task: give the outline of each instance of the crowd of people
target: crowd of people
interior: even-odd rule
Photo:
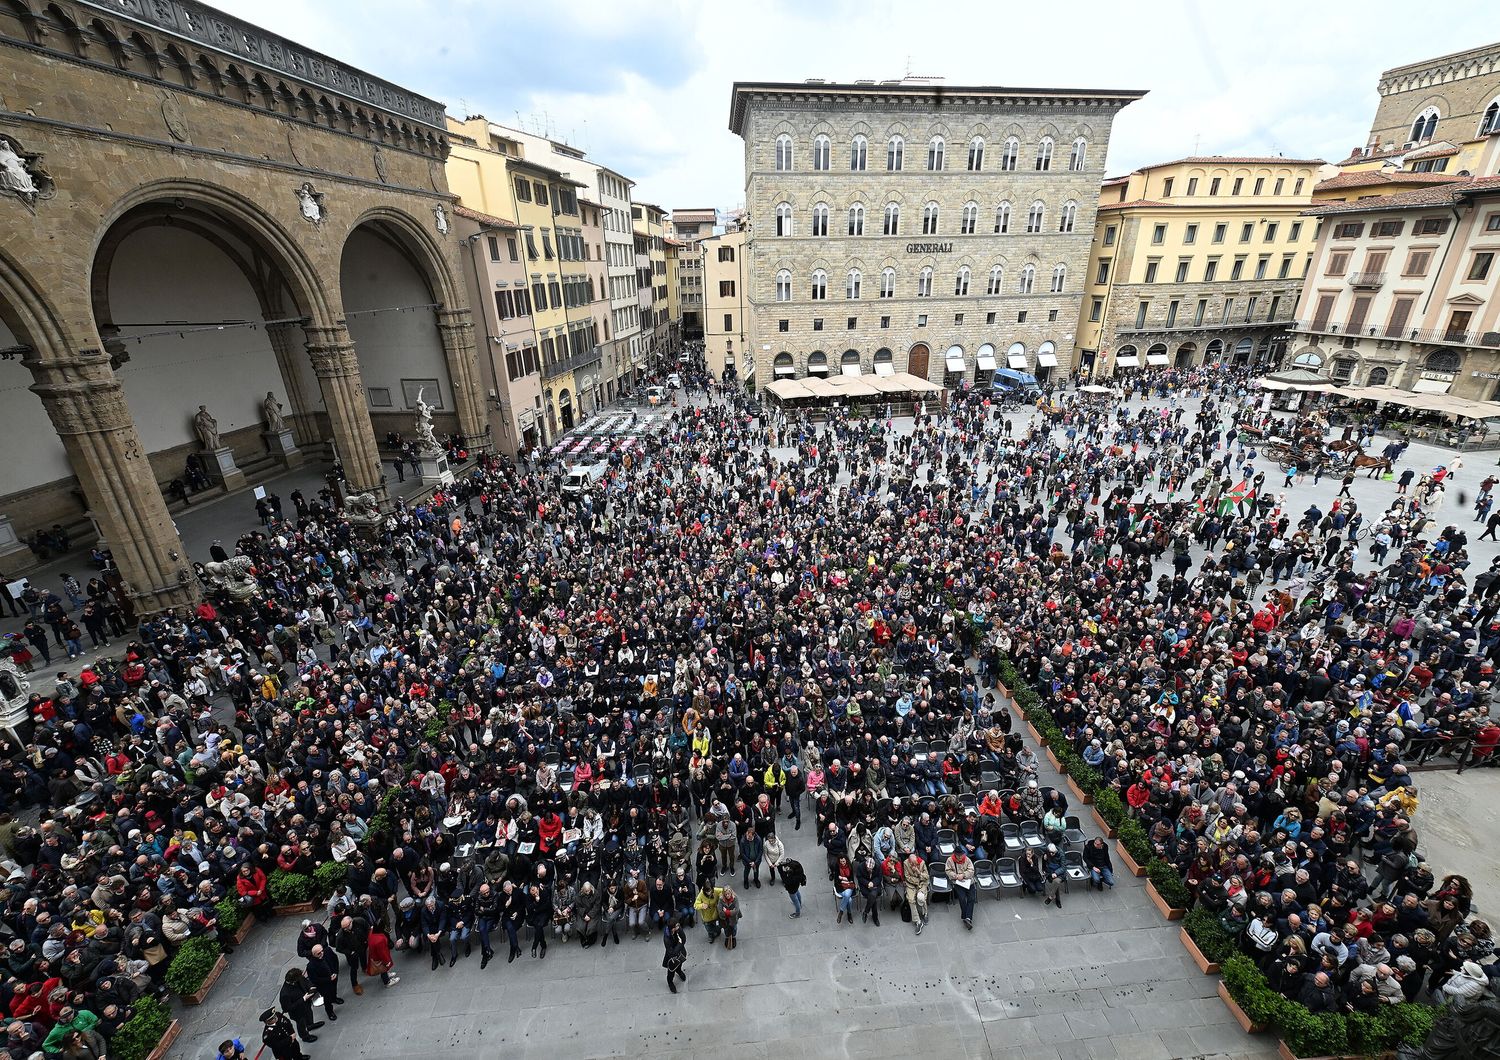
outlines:
[[[972,399],[904,424],[835,415],[821,426],[753,405],[737,390],[684,408],[573,503],[561,501],[559,464],[488,460],[427,505],[398,505],[372,532],[319,498],[239,540],[255,592],[217,592],[192,612],[147,616],[122,654],[35,696],[32,744],[0,767],[0,843],[17,868],[3,892],[5,1056],[99,1057],[139,996],[159,990],[173,950],[192,937],[221,934],[214,905],[228,896],[253,916],[271,915],[271,874],[345,865],[344,882],[302,929],[261,1038],[279,1060],[295,1056],[366,982],[397,988],[396,961],[435,973],[462,960],[545,959],[549,946],[659,939],[669,989],[684,981],[691,932],[734,951],[747,894],[779,884],[799,918],[804,887],[829,899],[839,926],[894,916],[920,934],[939,895],[971,929],[977,893],[1016,825],[1041,836],[1016,859],[1023,891],[1061,908],[1070,854],[1090,887],[1114,887],[1109,847],[1068,836],[1066,796],[1046,784],[989,681],[1007,657],[1041,690],[1082,756],[1113,784],[1196,895],[1262,955],[1278,986],[1317,1007],[1433,991],[1456,998],[1491,989],[1491,939],[1460,877],[1437,877],[1420,858],[1409,764],[1458,740],[1496,741],[1491,704],[1500,564],[1470,580],[1465,535],[1403,497],[1377,516],[1344,503],[1298,513],[1282,498],[1234,489],[1258,475],[1243,426],[1265,427],[1233,379],[1200,379],[1195,412],[1175,388],[1148,402],[1064,403],[1060,414],[1014,419]],[[827,860],[804,867],[787,849],[806,822]]]

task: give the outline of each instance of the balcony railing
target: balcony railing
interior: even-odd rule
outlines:
[[[1347,324],[1333,321],[1299,320],[1294,322],[1294,330],[1302,333],[1385,339],[1407,342],[1500,348],[1500,331],[1483,332],[1451,329],[1430,329],[1367,324],[1351,329]]]
[[[1383,286],[1385,278],[1385,272],[1357,272],[1349,275],[1348,280],[1350,286],[1356,288],[1377,289]]]
[[[1117,326],[1116,331],[1118,335],[1162,332],[1194,332],[1221,331],[1229,329],[1276,327],[1290,327],[1297,322],[1279,312],[1275,318],[1268,316],[1257,316],[1247,320],[1242,315],[1230,320],[1207,321],[1197,324],[1180,321],[1174,324],[1146,322],[1140,325]]]
[[[542,368],[542,374],[544,378],[554,378],[586,366],[601,359],[602,353],[598,346],[564,358],[559,358],[548,364],[544,364]]]

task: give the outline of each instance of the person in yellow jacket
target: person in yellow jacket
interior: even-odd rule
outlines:
[[[700,726],[692,733],[691,746],[692,751],[705,759],[709,757],[711,744],[711,738],[709,730],[705,727]]]
[[[720,900],[723,895],[723,889],[714,886],[712,880],[705,879],[694,902],[694,909],[704,924],[710,943],[715,942],[720,934],[719,912]]]

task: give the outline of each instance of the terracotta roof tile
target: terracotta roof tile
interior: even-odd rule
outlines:
[[[1446,185],[1415,189],[1390,195],[1369,197],[1349,202],[1332,203],[1304,211],[1307,215],[1318,216],[1452,205],[1468,195],[1500,191],[1500,176],[1469,180],[1458,178]]]
[[[454,212],[458,215],[485,225],[510,230],[519,230],[519,225],[513,222],[477,211],[460,204],[454,206]]]
[[[1461,179],[1452,174],[1404,171],[1348,171],[1316,185],[1314,192],[1359,187],[1373,187],[1394,184],[1446,184]]]
[[[1411,161],[1453,156],[1459,153],[1459,149],[1451,144],[1441,144],[1430,148],[1412,152],[1406,156],[1406,161]]]
[[[1172,204],[1154,200],[1138,199],[1126,202],[1106,204],[1099,207],[1097,212],[1102,212],[1106,210],[1117,210],[1138,207],[1166,207]]]
[[[1324,159],[1301,159],[1285,158],[1278,156],[1248,157],[1218,156],[1190,156],[1173,161],[1147,166],[1141,169],[1154,169],[1170,166],[1185,164],[1218,165],[1321,165],[1326,164]]]

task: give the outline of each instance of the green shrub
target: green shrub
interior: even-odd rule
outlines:
[[[1383,1025],[1379,1048],[1384,1049],[1405,1045],[1420,1047],[1427,1041],[1436,1022],[1442,1015],[1442,1007],[1413,1003],[1401,1003],[1393,1006],[1382,1006],[1378,1015]]]
[[[1300,1004],[1284,1001],[1279,1012],[1280,1018],[1276,1026],[1277,1034],[1297,1056],[1325,1056],[1346,1054],[1350,1048],[1345,1015],[1338,1013],[1314,1014]]]
[[[313,879],[306,875],[278,869],[273,871],[268,882],[273,906],[295,905],[313,900]]]
[[[315,871],[312,878],[314,894],[319,901],[325,900],[335,893],[346,881],[348,869],[346,864],[335,861],[329,861],[319,866]]]
[[[1137,865],[1144,867],[1152,858],[1152,846],[1146,833],[1140,824],[1133,819],[1126,818],[1118,825],[1119,841]]]
[[[245,911],[236,901],[233,897],[226,897],[215,904],[216,918],[220,929],[231,934],[239,929],[244,919]]]
[[[1267,1027],[1278,1026],[1282,1007],[1292,1004],[1270,988],[1264,976],[1249,958],[1237,954],[1223,962],[1221,972],[1226,989],[1252,1022]]]
[[[1159,895],[1171,909],[1186,909],[1192,905],[1192,896],[1175,867],[1166,861],[1152,857],[1145,864],[1148,879]]]
[[[1118,794],[1112,787],[1102,786],[1097,791],[1095,797],[1095,808],[1099,815],[1110,827],[1118,829],[1125,816],[1125,807]]]
[[[170,961],[165,978],[166,986],[180,996],[191,994],[200,989],[220,957],[220,946],[215,938],[208,936],[200,936],[184,941]]]
[[[1238,952],[1236,937],[1225,929],[1217,916],[1201,906],[1195,906],[1188,911],[1182,924],[1207,961],[1221,964]]]
[[[171,1024],[173,1019],[170,1008],[149,994],[141,997],[134,1003],[132,1016],[121,1025],[109,1041],[109,1055],[117,1060],[145,1060],[161,1041]]]

